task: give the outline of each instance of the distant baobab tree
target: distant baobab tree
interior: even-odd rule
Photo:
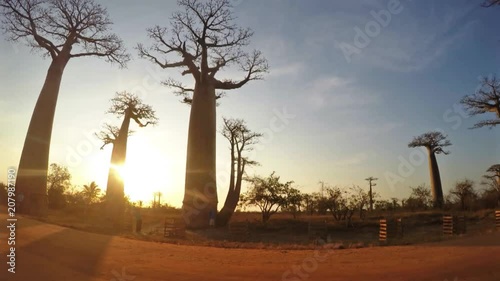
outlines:
[[[239,202],[243,177],[246,167],[257,164],[257,162],[248,159],[248,157],[244,156],[244,152],[252,150],[252,145],[256,144],[262,136],[262,134],[253,132],[248,128],[244,120],[240,119],[231,119],[223,118],[223,127],[221,133],[230,142],[231,158],[231,163],[229,185],[228,193],[223,207],[216,217],[216,222],[217,226],[225,226],[230,220]]]
[[[183,101],[191,105],[188,135],[185,187],[185,192],[183,202],[183,214],[187,227],[192,228],[208,227],[210,212],[216,211],[218,200],[216,186],[216,100],[221,97],[223,93],[215,92],[237,89],[254,80],[263,79],[263,74],[268,71],[268,63],[259,51],[247,52],[242,49],[248,45],[253,33],[250,29],[241,28],[234,24],[235,18],[231,12],[231,0],[211,0],[207,1],[191,0],[179,0],[178,4],[183,10],[174,13],[171,20],[171,29],[156,26],[147,30],[149,37],[155,42],[148,48],[139,43],[137,48],[141,57],[149,60],[162,68],[183,68],[182,75],[192,75],[194,82],[194,87],[189,87],[171,79],[167,80],[164,84],[174,89],[175,93],[183,97]],[[237,66],[244,74],[241,80],[222,79],[215,77],[222,70],[231,66]],[[179,59],[172,61],[170,55],[176,54]]]
[[[490,127],[491,128],[496,126],[500,124],[500,81],[498,81],[496,77],[487,78],[489,77],[483,77],[481,81],[482,86],[475,94],[466,96],[462,98],[460,102],[467,111],[470,116],[478,115],[490,112],[496,115],[495,119],[481,121],[475,124],[472,128]]]
[[[443,193],[440,176],[438,165],[436,158],[436,154],[441,154],[448,155],[449,151],[442,150],[445,147],[451,145],[451,141],[447,140],[447,136],[437,131],[432,131],[416,137],[407,145],[411,148],[419,147],[423,147],[427,148],[429,157],[429,167],[433,200],[434,207],[442,208],[444,202]]]
[[[33,112],[21,155],[16,182],[17,194],[24,194],[23,206],[17,212],[40,216],[45,215],[47,208],[47,175],[50,145],[54,115],[61,82],[64,70],[70,59],[75,58],[92,56],[105,58],[108,62],[117,63],[123,67],[129,59],[122,42],[115,34],[108,33],[112,24],[105,8],[91,0],[0,0],[1,27],[8,36],[9,40],[15,42],[23,41],[35,51],[40,51],[44,57],[50,57],[51,61],[44,83]]]
[[[108,131],[103,131],[98,136],[103,140],[104,145],[112,143],[113,147],[111,158],[111,163],[109,171],[106,194],[108,217],[113,218],[118,218],[123,212],[125,207],[124,194],[124,182],[119,170],[125,165],[126,159],[127,142],[129,133],[130,121],[134,120],[140,127],[144,127],[150,124],[155,126],[158,120],[152,107],[143,103],[137,96],[126,92],[118,92],[112,100],[112,105],[107,112],[123,118],[122,124],[118,131],[116,127],[105,125]]]

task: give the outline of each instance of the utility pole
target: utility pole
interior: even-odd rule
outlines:
[[[367,177],[369,178],[364,179],[369,182],[369,188],[370,205],[370,211],[373,211],[373,196],[372,187],[376,186],[376,183],[373,182],[379,179],[377,178],[371,177]]]
[[[321,190],[320,188],[321,193],[321,197],[324,198],[324,182],[323,181],[319,181],[320,186],[321,184]]]

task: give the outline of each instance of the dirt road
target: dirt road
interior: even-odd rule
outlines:
[[[361,280],[366,281],[383,280],[482,281],[500,281],[500,232],[433,245],[397,247],[381,247],[341,250],[328,250],[320,248],[316,251],[244,250],[175,245],[131,240],[123,238],[89,233],[43,223],[25,218],[20,218],[16,224],[15,274],[8,272],[7,256],[8,250],[7,240],[8,228],[2,227],[0,233],[0,280],[39,281],[51,280],[71,281],[76,280],[131,281],[202,280],[288,280],[292,281],[305,280]],[[0,221],[5,225],[7,217],[0,214]]]

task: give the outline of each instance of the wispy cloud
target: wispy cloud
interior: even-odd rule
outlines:
[[[290,76],[294,76],[300,74],[302,70],[303,72],[304,66],[303,64],[298,62],[293,62],[295,63],[291,63],[283,65],[275,66],[271,66],[270,72],[267,76],[267,78],[284,77]]]
[[[424,4],[405,1],[402,12],[393,16],[387,27],[382,28],[380,34],[370,39],[370,44],[359,53],[352,55],[351,63],[372,66],[398,72],[409,72],[420,71],[434,64],[440,63],[450,49],[460,45],[456,44],[474,31],[474,22],[469,21],[467,17],[477,8],[477,3],[467,3],[462,5],[455,3],[431,2]],[[364,30],[367,23],[375,20],[371,14],[370,9],[376,12],[383,8],[379,2],[367,1],[363,13],[354,10],[349,12],[337,13],[333,16],[322,15],[308,19],[299,31],[306,37],[303,48],[313,53],[321,53],[330,52],[337,60],[345,62],[344,52],[338,47],[340,43],[347,43],[353,45],[356,34],[355,27]]]
[[[340,107],[345,108],[355,106],[361,106],[376,103],[378,100],[378,96],[374,94],[367,94],[356,88],[355,81],[354,79],[348,79],[336,76],[329,76],[316,79],[309,86],[307,90],[311,94],[307,95],[309,104],[318,109],[329,107]]]
[[[376,156],[376,153],[372,152],[361,152],[350,156],[336,160],[331,163],[335,166],[343,166],[341,167],[350,166],[356,166],[364,163],[370,159],[371,158]]]

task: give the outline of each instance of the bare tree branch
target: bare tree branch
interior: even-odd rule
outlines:
[[[126,52],[122,41],[114,34],[106,33],[110,30],[111,22],[105,8],[91,0],[0,0],[0,4],[2,19],[2,28],[11,41],[17,42],[22,39],[26,40],[27,44],[35,50],[44,50],[46,55],[50,55],[53,60],[60,58],[67,60],[73,57],[93,56],[105,57],[107,62],[117,63],[123,68],[130,59]]]
[[[436,154],[442,154],[447,155],[451,152],[443,150],[444,147],[452,145],[450,141],[448,140],[446,135],[444,135],[440,132],[436,131],[433,131],[426,133],[416,137],[407,145],[411,148],[420,147],[425,147],[429,149]]]
[[[147,59],[163,68],[176,67],[188,67],[181,74],[192,74],[196,82],[210,83],[220,90],[228,90],[240,88],[250,81],[263,79],[263,74],[268,72],[268,63],[259,50],[249,53],[243,52],[243,47],[247,46],[253,33],[250,29],[240,28],[233,23],[235,19],[232,14],[230,0],[212,0],[208,1],[190,0],[179,0],[178,3],[182,10],[174,13],[171,19],[171,26],[170,30],[158,26],[148,29],[148,35],[154,42],[148,49],[141,44],[137,46],[140,57]],[[222,70],[233,65],[239,66],[245,74],[240,82],[226,79],[219,80],[214,77]],[[181,62],[169,63],[171,54],[176,54],[182,58]],[[185,101],[189,103],[190,98],[185,96]]]
[[[127,116],[135,121],[140,127],[144,127],[150,124],[152,125],[156,125],[159,119],[155,116],[155,112],[150,105],[145,105],[142,101],[137,95],[131,94],[127,92],[118,92],[115,96],[111,101],[112,105],[107,113],[115,114],[121,116]],[[147,122],[146,123],[142,123],[141,119]]]
[[[98,133],[94,133],[95,136],[99,139],[103,141],[103,144],[100,149],[102,150],[105,146],[109,144],[113,144],[115,142],[119,135],[119,131],[120,129],[116,126],[111,125],[107,123],[105,123],[102,130]],[[128,135],[129,136],[131,136],[134,132],[135,131],[129,130]]]
[[[500,124],[500,80],[499,82],[495,76],[489,78],[484,76],[481,81],[482,84],[480,89],[474,94],[463,97],[460,102],[470,116],[478,115],[488,113],[494,113],[498,119],[480,121],[474,125],[471,129],[480,128],[486,126],[491,128],[499,124]]]

